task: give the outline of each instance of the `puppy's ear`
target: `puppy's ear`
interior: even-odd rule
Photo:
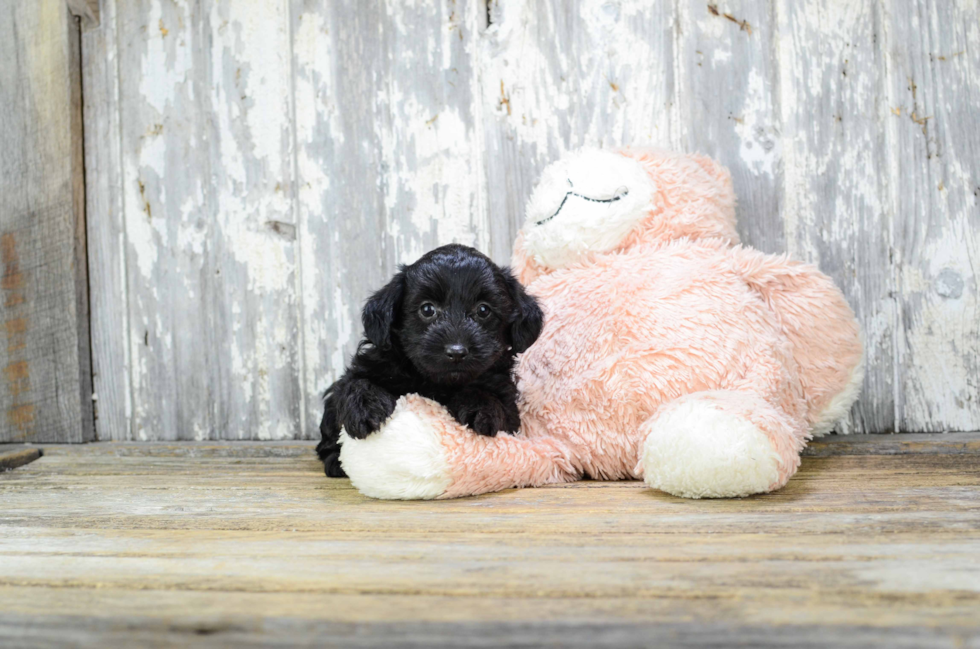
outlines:
[[[540,335],[544,319],[543,313],[536,299],[527,293],[524,288],[508,268],[502,269],[508,291],[515,305],[510,331],[511,346],[515,353],[522,353],[528,349]]]
[[[367,339],[378,348],[385,349],[391,345],[391,330],[401,305],[405,284],[404,271],[399,271],[387,285],[372,295],[366,303],[362,312],[362,322]]]

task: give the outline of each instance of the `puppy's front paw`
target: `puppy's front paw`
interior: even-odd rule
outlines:
[[[503,401],[489,392],[471,389],[460,391],[448,405],[447,409],[459,423],[468,427],[478,434],[486,436],[494,436],[499,432],[516,433],[520,426],[520,417],[516,403],[512,401]]]
[[[364,388],[351,390],[340,406],[339,419],[344,429],[351,438],[362,439],[379,429],[395,410],[396,398],[386,391],[374,386]]]
[[[373,432],[377,431],[390,416],[394,409],[394,400],[390,403],[385,403],[380,400],[365,407],[351,414],[344,422],[344,428],[350,437],[357,439],[363,439]]]
[[[488,436],[493,436],[505,428],[505,420],[496,409],[484,409],[476,411],[468,425],[473,431],[481,435]]]
[[[455,403],[449,410],[457,422],[468,427],[478,434],[486,436],[495,436],[499,431],[506,430],[507,426],[506,416],[500,403],[495,398],[490,398],[480,403],[466,400]]]

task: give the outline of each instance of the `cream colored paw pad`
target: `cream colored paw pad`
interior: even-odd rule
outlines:
[[[366,496],[381,499],[432,499],[444,494],[452,482],[449,465],[444,450],[432,425],[410,410],[398,407],[381,429],[364,439],[353,439],[341,430],[340,461],[353,486]]]
[[[726,412],[714,404],[703,401],[692,400],[669,409],[650,423],[641,458],[644,479],[650,487],[678,496],[690,498],[720,498],[745,496],[768,491],[778,478],[778,457],[767,435],[748,420]]]

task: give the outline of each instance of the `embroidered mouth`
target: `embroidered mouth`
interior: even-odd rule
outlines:
[[[620,187],[612,197],[608,198],[596,198],[587,196],[574,192],[574,187],[570,179],[567,179],[570,189],[566,193],[554,214],[542,220],[535,223],[536,226],[542,225],[554,219],[561,211],[570,196],[572,196],[596,203],[610,203],[615,202],[628,195],[629,191],[627,187]]]

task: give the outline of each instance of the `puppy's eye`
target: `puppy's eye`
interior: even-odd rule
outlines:
[[[421,305],[419,309],[420,315],[425,319],[430,319],[436,316],[437,311],[435,307],[432,303],[426,302]]]
[[[486,319],[492,314],[492,310],[490,308],[487,304],[481,304],[477,306],[476,312],[477,316],[481,319]]]

